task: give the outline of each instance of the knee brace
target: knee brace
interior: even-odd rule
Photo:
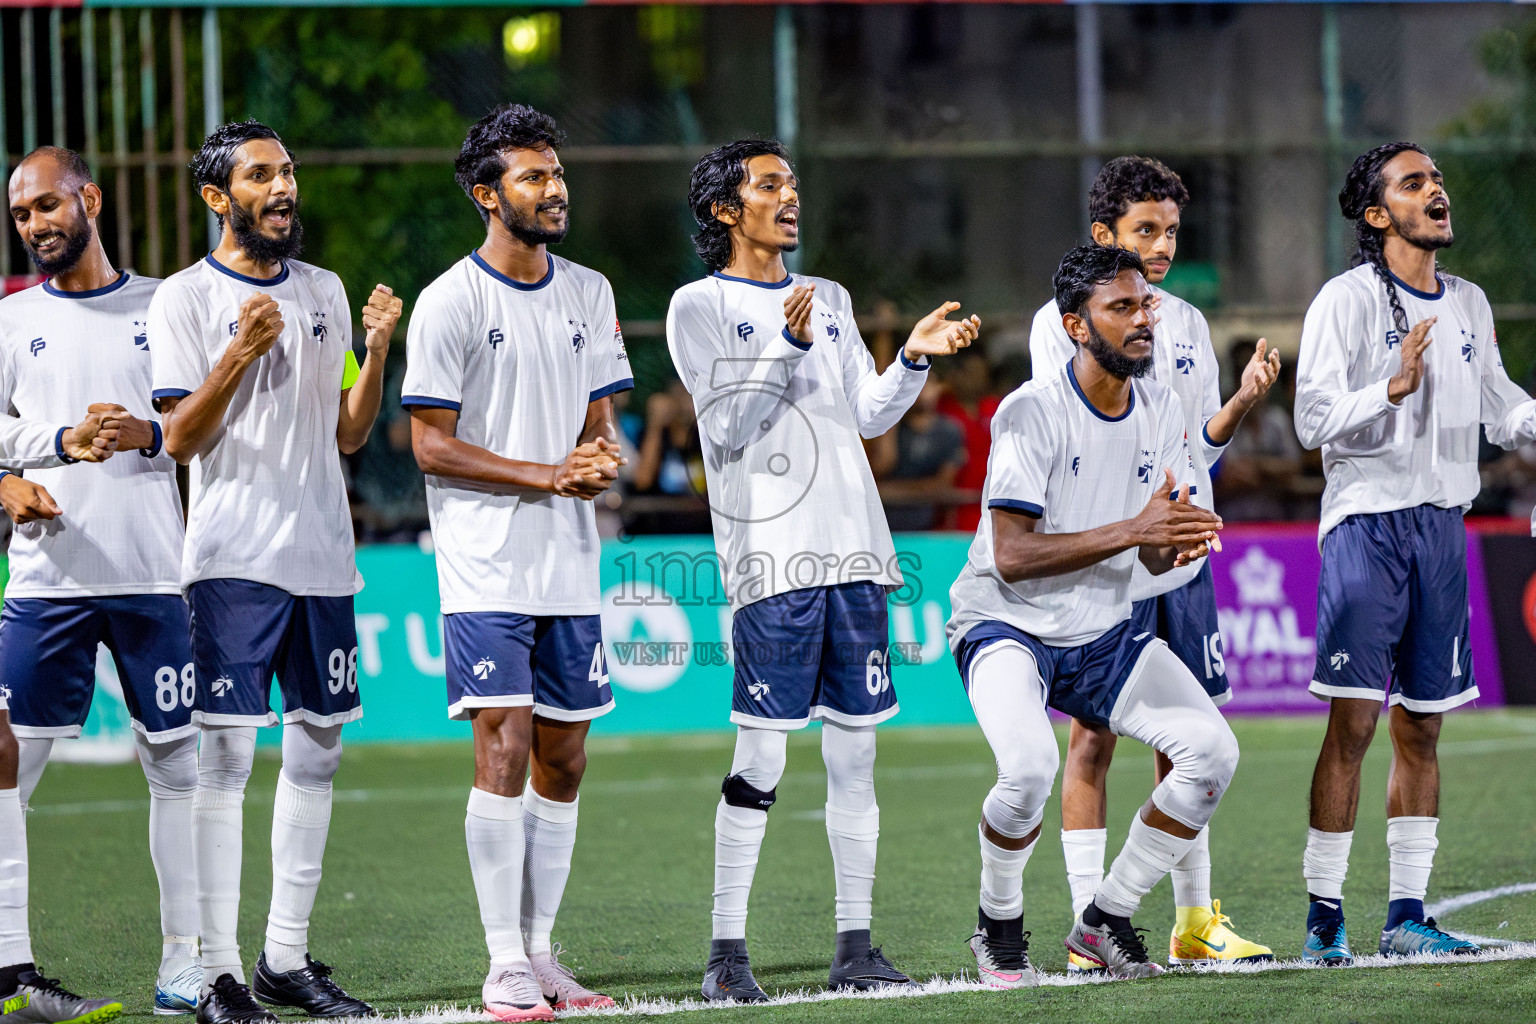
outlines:
[[[776,787],[765,791],[754,788],[739,775],[727,775],[722,783],[722,793],[725,803],[730,806],[766,811],[776,802]]]

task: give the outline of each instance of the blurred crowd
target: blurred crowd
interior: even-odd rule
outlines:
[[[1003,332],[990,348],[976,347],[937,362],[917,401],[895,429],[865,444],[893,532],[934,530],[975,531],[990,445],[990,421],[1001,399],[1031,376],[1026,339]],[[643,390],[614,396],[628,461],[619,484],[596,504],[603,535],[709,532],[703,461],[692,399],[680,381],[670,376]],[[1302,450],[1292,425],[1295,361],[1287,359],[1267,402],[1247,417],[1212,473],[1217,507],[1226,521],[1316,520],[1324,481],[1320,452]],[[391,354],[383,406],[370,443],[346,461],[358,540],[365,542],[414,542],[427,535],[424,483],[411,452],[410,417],[398,404],[405,359],[399,350]],[[1528,518],[1536,501],[1536,444],[1508,453],[1485,442],[1482,447],[1483,489],[1470,514]],[[864,325],[865,340],[881,371],[893,360],[906,328],[890,304],[879,304]],[[1238,340],[1223,354],[1223,395],[1230,395],[1256,341]]]

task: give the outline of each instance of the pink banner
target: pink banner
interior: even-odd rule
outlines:
[[[1317,592],[1320,565],[1315,524],[1231,525],[1222,532],[1223,551],[1211,558],[1227,673],[1235,694],[1226,711],[1243,713],[1324,712],[1328,704],[1309,693],[1315,659]],[[1469,598],[1471,606],[1471,644],[1475,674],[1481,693],[1480,705],[1503,704],[1503,693],[1479,541],[1470,531],[1468,537]]]

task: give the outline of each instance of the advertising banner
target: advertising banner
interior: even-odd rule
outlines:
[[[617,707],[592,725],[597,735],[727,729],[731,695],[730,609],[725,601],[710,537],[672,536],[605,541],[601,573],[606,669]],[[1227,710],[1238,713],[1322,712],[1327,705],[1307,692],[1316,653],[1316,596],[1319,562],[1314,524],[1229,527],[1224,533],[1224,551],[1212,559],[1222,635],[1207,655],[1226,670],[1236,693]],[[366,709],[364,719],[346,727],[349,742],[468,739],[469,725],[447,719],[443,646],[434,558],[412,545],[361,547],[357,561],[367,584],[356,600],[359,681]],[[892,725],[964,724],[974,720],[945,641],[949,587],[965,561],[969,536],[934,533],[897,536],[898,560],[907,582],[890,600],[893,680],[902,708]],[[1503,691],[1480,546],[1474,538],[1469,548],[1472,648],[1483,704],[1502,703]],[[128,726],[110,658],[98,662],[99,690],[86,738],[127,750]],[[262,730],[262,743],[277,743],[279,730]],[[1523,594],[1530,570],[1518,579]],[[1517,607],[1512,621],[1524,621]]]

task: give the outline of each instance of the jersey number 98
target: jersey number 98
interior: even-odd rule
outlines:
[[[343,689],[355,693],[357,689],[357,664],[358,650],[355,646],[348,654],[339,649],[333,649],[328,658],[328,688],[333,695],[340,694]]]

